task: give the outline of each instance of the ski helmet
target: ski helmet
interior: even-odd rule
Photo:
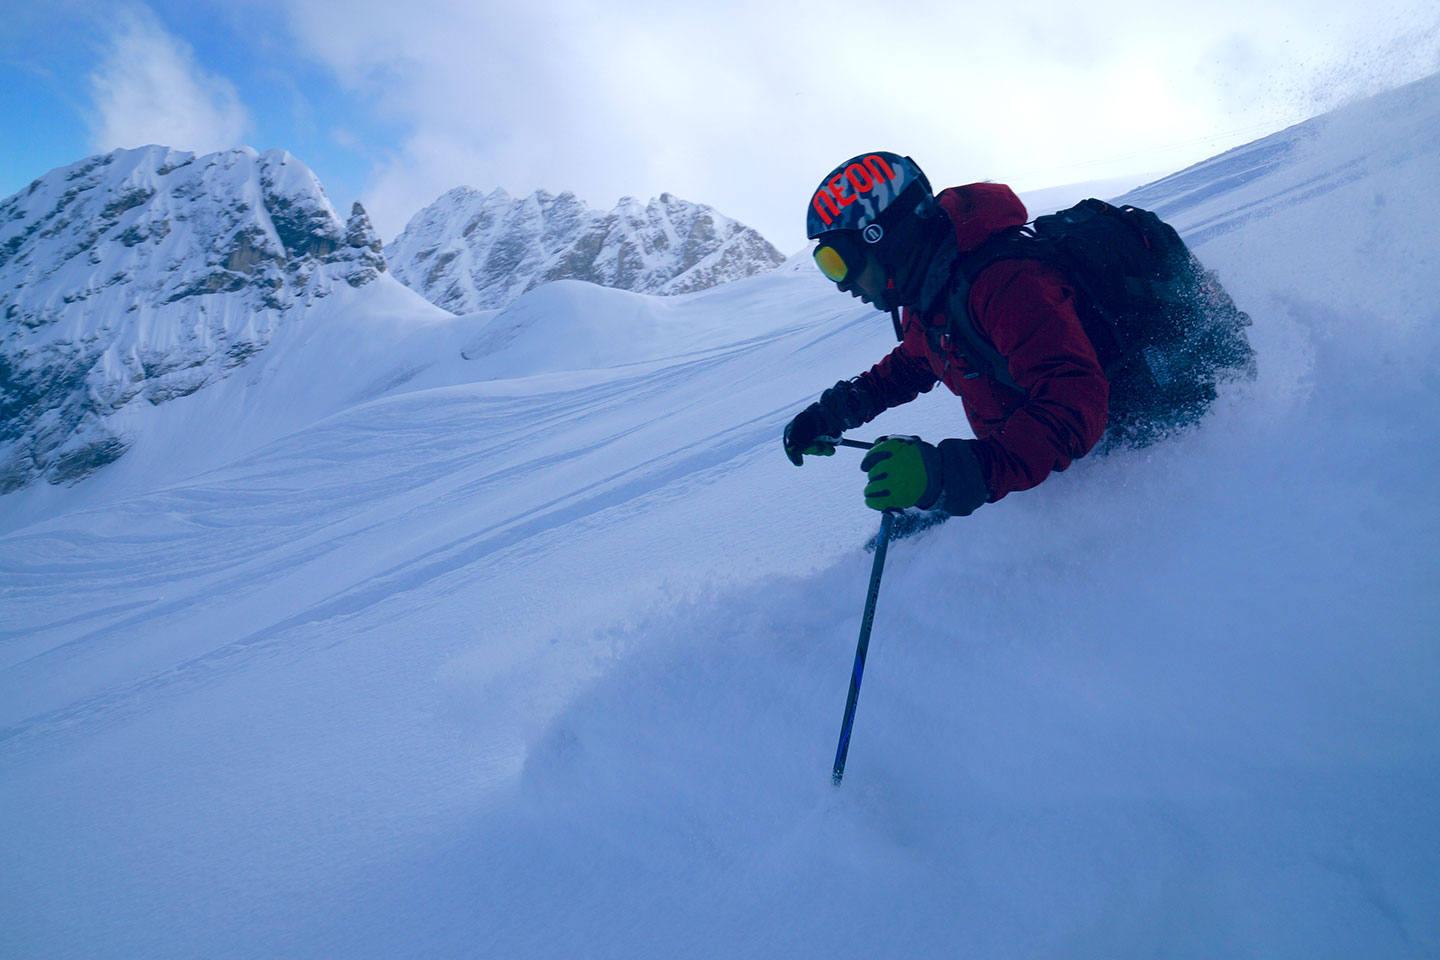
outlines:
[[[883,239],[885,222],[931,204],[933,199],[928,179],[912,159],[887,152],[879,151],[859,155],[839,165],[826,176],[813,195],[807,217],[807,237],[813,239],[828,231],[843,230],[861,231],[868,242],[875,243]],[[882,228],[878,231],[867,229],[878,224]]]
[[[858,155],[833,169],[813,194],[807,217],[807,236],[820,240],[813,252],[819,270],[834,283],[843,284],[861,272],[872,253],[883,269],[888,282],[881,309],[910,302],[919,294],[919,280],[928,261],[937,223],[942,220],[927,178],[912,159],[884,151]]]

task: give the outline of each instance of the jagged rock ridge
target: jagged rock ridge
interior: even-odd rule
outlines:
[[[592,211],[570,191],[555,196],[541,190],[525,199],[514,199],[501,189],[487,195],[465,186],[450,191],[412,218],[403,233],[385,248],[393,275],[432,302],[457,314],[501,307],[540,284],[559,279],[576,279],[638,292],[667,295],[690,292],[773,269],[785,258],[755,230],[721,215],[709,206],[690,203],[666,193],[644,205],[627,197],[611,212]]]
[[[263,348],[292,309],[328,295],[340,283],[361,287],[387,269],[378,238],[358,203],[342,222],[310,169],[284,151],[229,150],[204,156],[151,146],[93,157],[53,171],[0,205],[0,494],[43,477],[53,482],[73,481],[122,455],[129,442],[110,419],[131,402],[161,403],[193,392],[237,367]]]

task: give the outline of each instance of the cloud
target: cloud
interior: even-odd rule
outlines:
[[[573,190],[593,205],[607,206],[626,193],[643,199],[668,189],[756,226],[788,252],[802,244],[803,210],[811,190],[831,165],[862,150],[889,149],[914,155],[938,185],[991,178],[1030,188],[1179,167],[1311,115],[1325,67],[1365,53],[1364,44],[1436,15],[1425,0],[1375,0],[1359,9],[1349,0],[1216,0],[1208,5],[1109,0],[1035,0],[1002,14],[947,0],[888,7],[866,0],[777,3],[767,0],[697,5],[649,0],[600,5],[581,0],[547,0],[523,5],[446,0],[273,0],[304,52],[327,66],[386,123],[405,132],[376,166],[364,200],[388,240],[417,209],[451,187]],[[1394,60],[1377,59],[1373,70],[1394,83]]]
[[[155,143],[201,153],[242,145],[251,125],[250,116],[233,86],[226,78],[206,72],[196,60],[192,47],[170,33],[147,7],[132,7],[117,14],[117,31],[110,37],[101,60],[90,77],[92,108],[89,118],[92,149],[101,152]]]

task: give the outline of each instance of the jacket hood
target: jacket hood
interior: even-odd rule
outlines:
[[[997,232],[1022,225],[1028,221],[1027,210],[1009,185],[985,182],[947,188],[938,194],[936,200],[952,222],[960,252],[969,254]]]

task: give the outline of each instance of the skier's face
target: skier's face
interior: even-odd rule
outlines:
[[[886,278],[883,269],[873,254],[867,254],[866,264],[864,269],[837,285],[839,289],[859,298],[865,303],[886,309],[882,303],[886,285]]]

